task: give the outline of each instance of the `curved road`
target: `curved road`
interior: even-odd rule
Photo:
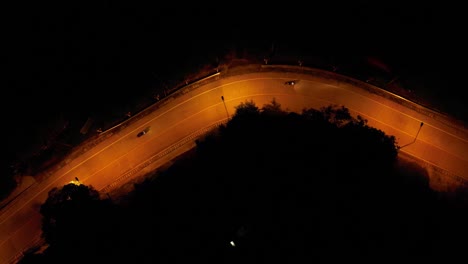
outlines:
[[[302,73],[271,71],[264,71],[230,76],[223,78],[223,74],[195,89],[182,89],[183,94],[173,98],[155,111],[129,123],[125,127],[114,133],[103,133],[104,140],[78,157],[72,160],[39,183],[31,187],[0,214],[0,263],[11,263],[41,234],[41,216],[38,208],[46,200],[48,191],[54,187],[63,185],[78,177],[82,183],[93,186],[98,190],[105,192],[121,178],[139,174],[131,169],[144,166],[153,161],[157,164],[163,164],[166,159],[164,155],[175,144],[188,137],[188,143],[193,143],[194,136],[190,137],[191,134],[224,121],[235,112],[235,106],[247,100],[253,100],[259,108],[275,98],[283,109],[300,112],[304,108],[318,108],[332,104],[345,105],[354,115],[358,114],[368,120],[368,124],[396,137],[398,144],[403,147],[401,151],[437,168],[449,175],[468,180],[468,134],[466,129],[460,128],[445,121],[422,114],[390,100],[344,82]],[[152,129],[141,138],[136,135],[148,126]],[[299,80],[294,86],[284,84],[290,80]],[[417,140],[412,143],[420,128]],[[183,152],[177,149],[174,153]]]

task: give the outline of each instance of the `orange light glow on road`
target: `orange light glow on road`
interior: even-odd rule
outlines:
[[[318,108],[332,104],[347,106],[352,115],[359,115],[368,120],[368,125],[395,136],[400,146],[413,142],[400,150],[445,171],[449,174],[468,180],[468,132],[463,128],[457,127],[442,117],[429,116],[422,113],[428,111],[415,111],[393,101],[361,88],[339,81],[310,74],[264,70],[259,73],[248,73],[223,78],[219,78],[193,89],[189,86],[184,92],[163,104],[156,110],[147,115],[132,119],[124,127],[100,134],[106,138],[56,171],[43,173],[51,175],[3,210],[0,216],[0,263],[7,263],[30,245],[40,231],[40,217],[37,206],[46,201],[48,190],[70,183],[91,185],[97,190],[106,190],[110,186],[114,186],[140,174],[135,168],[143,167],[152,162],[164,163],[167,152],[175,153],[184,151],[176,147],[184,138],[192,143],[197,132],[227,120],[235,111],[236,105],[251,99],[260,107],[275,98],[282,108],[291,111],[300,112],[305,108]],[[138,133],[150,127],[144,136],[137,137]],[[289,80],[295,80],[294,85],[284,85]],[[424,126],[420,127],[422,121]]]

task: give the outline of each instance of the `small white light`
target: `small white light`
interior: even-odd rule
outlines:
[[[235,245],[234,241],[230,241],[231,246],[235,247]]]

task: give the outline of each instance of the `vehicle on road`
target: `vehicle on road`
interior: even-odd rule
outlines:
[[[293,85],[297,84],[297,80],[290,80],[292,81],[287,81],[283,84],[288,85],[295,86]]]
[[[150,129],[150,127],[145,128],[143,131],[142,131],[137,134],[137,137],[140,137],[148,133]]]

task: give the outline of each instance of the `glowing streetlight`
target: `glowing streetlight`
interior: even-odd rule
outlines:
[[[78,186],[81,185],[81,184],[78,178],[76,177],[75,176],[75,180],[70,181],[69,184],[73,184]]]

